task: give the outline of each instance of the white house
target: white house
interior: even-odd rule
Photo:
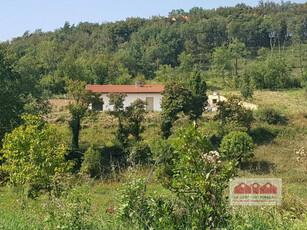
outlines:
[[[135,85],[86,85],[86,89],[90,90],[93,92],[101,93],[104,104],[103,103],[103,108],[97,108],[105,111],[114,109],[109,103],[109,99],[108,94],[113,93],[124,93],[127,95],[124,102],[124,107],[128,106],[136,100],[140,99],[147,102],[146,110],[153,111],[161,111],[161,105],[162,97],[161,93],[164,89],[164,85],[142,85],[137,81]]]
[[[207,110],[212,111],[217,111],[217,103],[221,101],[227,101],[227,98],[226,98],[218,93],[219,92],[213,92],[213,94],[212,95],[208,95],[208,103]]]
[[[227,98],[221,95],[217,92],[213,92],[213,94],[212,95],[208,95],[208,106],[205,108],[209,111],[210,111],[214,112],[217,111],[217,104],[218,102],[227,101]],[[247,109],[253,110],[257,110],[259,107],[258,105],[242,101],[241,100],[240,104]]]

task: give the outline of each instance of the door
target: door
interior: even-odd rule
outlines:
[[[154,98],[152,97],[146,97],[146,104],[147,102],[146,109],[148,111],[153,111],[154,109]]]

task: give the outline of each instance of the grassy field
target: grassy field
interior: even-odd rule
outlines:
[[[303,90],[290,90],[288,91],[256,91],[251,102],[261,107],[273,107],[284,113],[289,118],[288,125],[270,125],[261,123],[257,121],[253,123],[251,132],[255,132],[260,129],[265,129],[269,134],[256,141],[255,156],[249,162],[245,162],[238,171],[238,176],[254,178],[258,177],[269,178],[273,177],[282,178],[283,182],[283,206],[278,208],[252,209],[235,210],[242,218],[251,224],[240,229],[255,229],[253,226],[262,226],[257,229],[307,229],[307,218],[300,214],[300,218],[295,217],[300,211],[301,205],[307,203],[307,173],[304,169],[296,160],[294,150],[307,145],[307,101]],[[151,167],[144,167],[130,171],[124,168],[119,171],[113,171],[111,177],[94,180],[83,180],[82,184],[88,187],[87,193],[91,198],[90,216],[87,217],[89,222],[93,223],[96,229],[120,229],[116,224],[115,214],[106,210],[113,210],[118,204],[118,190],[123,183],[134,178],[147,178]],[[53,229],[53,225],[48,224],[48,219],[43,219],[50,214],[43,204],[48,202],[48,197],[44,196],[34,200],[23,200],[12,189],[5,187],[0,187],[0,229]],[[88,118],[83,121],[83,128],[80,134],[80,143],[81,149],[85,149],[91,145],[98,149],[107,146],[112,146],[116,127],[116,120],[103,112],[96,116]],[[50,123],[54,123],[64,136],[68,144],[72,140],[67,123],[70,114],[58,105],[47,118]],[[146,129],[143,137],[147,143],[160,138],[160,115],[156,113],[149,113],[146,117]],[[149,179],[148,192],[157,193],[168,196],[169,192],[158,183],[154,175]],[[204,114],[198,128],[209,135],[214,132],[214,126],[210,122],[211,114]],[[187,118],[181,117],[175,124],[173,131],[188,125]],[[233,224],[240,220],[233,219]],[[231,93],[238,94],[238,92],[226,92]],[[268,214],[272,212],[273,217]],[[265,218],[266,222],[262,223]]]
[[[255,121],[251,131],[264,128],[273,135],[265,138],[258,143],[254,152],[255,156],[252,160],[244,165],[244,168],[239,171],[239,176],[270,177],[282,177],[285,188],[302,198],[307,200],[307,175],[302,166],[296,160],[297,157],[293,151],[307,145],[307,101],[304,90],[289,90],[285,91],[255,91],[253,99],[249,102],[259,105],[259,108],[268,107],[274,108],[282,112],[288,117],[289,121],[287,125],[269,125]],[[114,135],[116,128],[116,119],[103,112],[94,117],[90,117],[84,120],[83,125],[80,135],[80,145],[83,150],[92,145],[97,148],[113,145]],[[146,142],[150,143],[152,141],[160,138],[160,130],[159,126],[161,119],[159,113],[149,113],[146,117],[145,126],[146,128],[144,134],[142,135]],[[66,141],[70,144],[71,138],[67,123],[69,116],[65,110],[60,111],[58,106],[57,111],[49,115],[49,120],[57,125],[58,129],[63,133]],[[205,114],[199,125],[199,129],[206,133],[214,132],[213,128],[206,129],[208,121],[212,115]],[[182,117],[175,123],[174,132],[182,127],[187,126],[188,122],[187,118]],[[238,92],[224,92],[228,95],[238,95]]]

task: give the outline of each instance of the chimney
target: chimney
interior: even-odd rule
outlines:
[[[137,88],[141,87],[141,85],[140,81],[136,81],[135,84],[136,89]]]

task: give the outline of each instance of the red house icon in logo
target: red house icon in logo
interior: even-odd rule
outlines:
[[[252,190],[250,186],[244,183],[242,183],[234,187],[234,193],[237,194],[251,194],[251,190]]]
[[[252,194],[259,194],[260,192],[260,184],[259,184],[255,182],[255,184],[254,182],[251,186],[252,190]]]
[[[267,183],[260,187],[260,193],[263,194],[277,194],[277,187],[276,187],[270,183],[268,181]]]

